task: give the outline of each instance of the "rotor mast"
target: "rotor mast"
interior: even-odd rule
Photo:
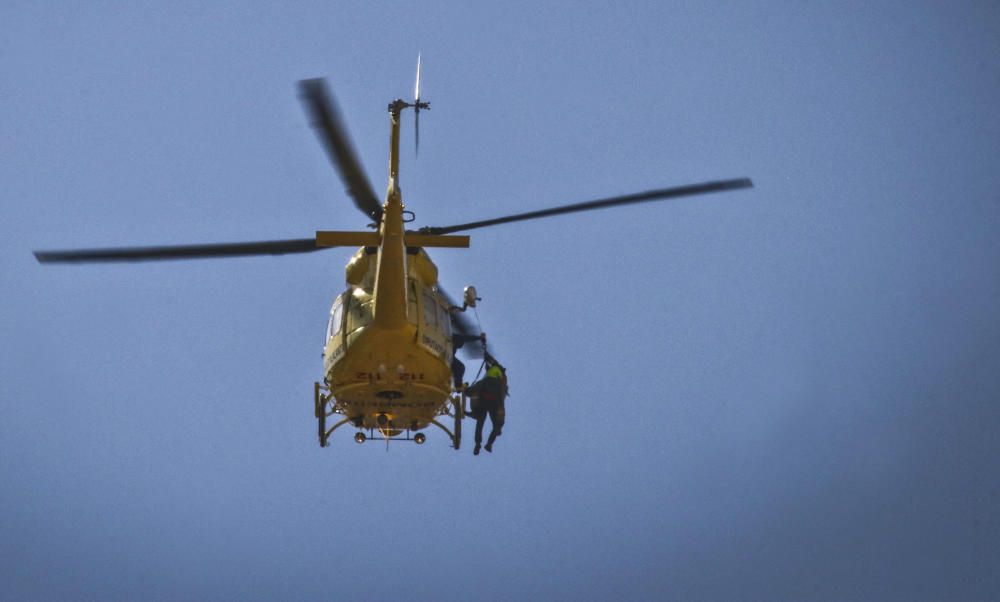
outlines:
[[[394,188],[398,189],[398,178],[400,135],[400,116],[403,109],[408,108],[413,108],[416,116],[420,110],[430,108],[430,102],[422,102],[418,99],[413,103],[408,103],[400,99],[396,99],[388,105],[388,110],[390,114],[391,120],[390,155],[390,166],[389,170],[390,182],[390,191]]]
[[[398,188],[399,149],[400,145],[400,119],[402,110],[410,105],[399,98],[388,105],[391,123],[390,150],[389,181],[390,197],[391,191]]]

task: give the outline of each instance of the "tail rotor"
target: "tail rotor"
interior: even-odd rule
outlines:
[[[419,154],[419,143],[420,139],[419,132],[419,115],[421,109],[429,109],[430,107],[429,102],[420,102],[420,84],[421,58],[419,52],[418,54],[415,89],[414,96],[415,100],[413,105],[415,120],[415,154]]]

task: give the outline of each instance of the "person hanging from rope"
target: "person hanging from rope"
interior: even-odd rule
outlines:
[[[489,416],[491,423],[491,432],[485,446],[486,452],[492,452],[492,447],[497,437],[501,435],[505,419],[505,412],[504,401],[508,394],[506,371],[504,367],[492,356],[486,351],[485,356],[486,376],[468,388],[467,393],[471,399],[471,409],[468,415],[476,420],[474,456],[479,454],[482,440],[482,434],[486,417]]]

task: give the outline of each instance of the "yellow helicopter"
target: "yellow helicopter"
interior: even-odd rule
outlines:
[[[354,151],[346,129],[323,79],[299,81],[300,95],[320,139],[355,204],[371,221],[371,231],[317,231],[314,237],[300,239],[194,245],[37,251],[33,253],[40,263],[124,262],[304,253],[340,246],[359,247],[345,267],[347,289],[334,299],[329,317],[323,359],[323,381],[314,383],[314,408],[320,445],[325,448],[333,431],[348,424],[356,428],[355,439],[360,444],[377,431],[386,440],[412,440],[419,444],[427,440],[423,430],[433,424],[446,432],[454,449],[460,448],[466,386],[455,378],[458,340],[470,341],[462,348],[472,356],[485,354],[485,339],[464,312],[478,301],[474,287],[466,287],[460,307],[438,285],[438,269],[425,251],[425,247],[468,248],[470,237],[453,233],[506,223],[629,204],[752,187],[749,178],[730,179],[624,195],[451,226],[406,229],[414,214],[404,208],[399,181],[400,119],[405,108],[414,110],[416,141],[419,145],[419,113],[431,106],[420,99],[420,61],[413,104],[397,98],[388,105],[391,126],[388,187],[384,202],[379,203]],[[445,416],[452,419],[451,429],[441,422]]]

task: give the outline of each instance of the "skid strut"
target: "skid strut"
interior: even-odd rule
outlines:
[[[314,382],[314,414],[318,421],[318,434],[321,447],[326,447],[330,436],[335,430],[346,423],[350,422],[349,418],[344,418],[340,420],[328,429],[326,427],[327,417],[341,413],[335,403],[330,403],[332,396],[325,392],[325,388],[318,382]]]

